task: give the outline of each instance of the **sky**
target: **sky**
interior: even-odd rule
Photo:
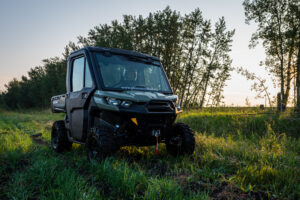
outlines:
[[[204,18],[209,19],[214,23],[221,17],[224,16],[229,30],[235,29],[235,35],[233,39],[231,57],[233,60],[233,67],[243,67],[256,74],[267,79],[267,84],[270,90],[272,96],[276,94],[278,89],[273,88],[271,81],[263,67],[258,64],[265,59],[265,53],[263,48],[260,44],[254,49],[249,49],[248,47],[251,36],[256,30],[256,24],[249,25],[245,24],[245,18],[242,4],[243,0],[150,0],[112,0],[108,1],[100,0],[53,0],[49,1],[43,0],[28,0],[24,1],[14,0],[0,0],[0,90],[5,90],[4,85],[14,78],[20,79],[22,75],[26,75],[30,68],[41,65],[43,59],[60,56],[69,41],[77,42],[77,36],[87,36],[88,31],[99,24],[110,23],[113,19],[122,20],[123,14],[140,15],[146,16],[151,12],[162,10],[169,5],[171,9],[179,11],[183,15],[189,13],[197,8],[202,11]],[[255,99],[255,92],[250,90],[251,86],[251,82],[235,72],[231,72],[231,80],[228,80],[224,89],[225,105],[245,106],[245,99],[248,98],[252,105],[265,104],[265,99]]]

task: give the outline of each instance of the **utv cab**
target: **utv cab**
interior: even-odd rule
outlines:
[[[193,131],[186,125],[182,123],[174,123],[177,115],[180,111],[180,107],[176,104],[177,98],[173,93],[159,58],[135,52],[119,49],[96,47],[86,47],[72,53],[68,56],[66,83],[67,93],[60,95],[51,98],[51,104],[52,112],[62,112],[66,114],[64,120],[54,122],[51,135],[51,145],[54,150],[58,152],[71,149],[73,143],[85,144],[88,159],[99,159],[112,154],[117,151],[120,147],[129,145],[142,146],[156,145],[156,151],[158,151],[158,143],[165,143],[167,151],[174,155],[191,154],[194,152],[195,142]]]

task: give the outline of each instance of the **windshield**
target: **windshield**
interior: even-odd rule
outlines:
[[[127,90],[155,91],[159,92],[172,93],[168,83],[163,71],[158,61],[148,62],[141,58],[110,54],[106,55],[102,53],[95,53],[96,61],[100,70],[99,70],[102,76],[101,79],[106,89]]]

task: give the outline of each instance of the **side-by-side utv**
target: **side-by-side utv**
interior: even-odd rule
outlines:
[[[182,123],[174,123],[177,115],[180,111],[180,108],[176,102],[178,97],[173,93],[162,66],[161,65],[159,58],[135,52],[119,49],[96,47],[86,47],[70,54],[68,59],[66,83],[68,93],[60,95],[51,98],[51,104],[52,112],[61,112],[65,113],[65,119],[54,123],[52,128],[51,143],[52,148],[58,152],[71,149],[73,143],[85,144],[87,152],[88,159],[100,159],[114,153],[122,146],[134,145],[139,146],[144,146],[155,145],[158,149],[158,143],[165,143],[168,152],[174,155],[191,154],[194,152],[195,142],[193,131],[186,125]]]

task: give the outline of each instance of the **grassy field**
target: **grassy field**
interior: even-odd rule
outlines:
[[[203,112],[193,111],[182,114],[178,120],[189,124],[196,133],[196,150],[192,156],[174,158],[166,152],[164,145],[160,145],[160,153],[156,155],[153,147],[146,148],[124,147],[115,156],[108,158],[100,163],[87,163],[84,147],[80,145],[73,145],[73,150],[62,154],[55,154],[49,147],[51,125],[55,120],[63,119],[63,115],[52,114],[48,111],[34,111],[16,112],[0,111],[0,199],[122,199],[282,199],[300,199],[300,121],[287,115],[283,116],[261,114],[255,115],[256,110],[248,110],[237,109],[229,111],[223,110],[216,111],[208,110]],[[40,132],[43,136],[36,136]]]

